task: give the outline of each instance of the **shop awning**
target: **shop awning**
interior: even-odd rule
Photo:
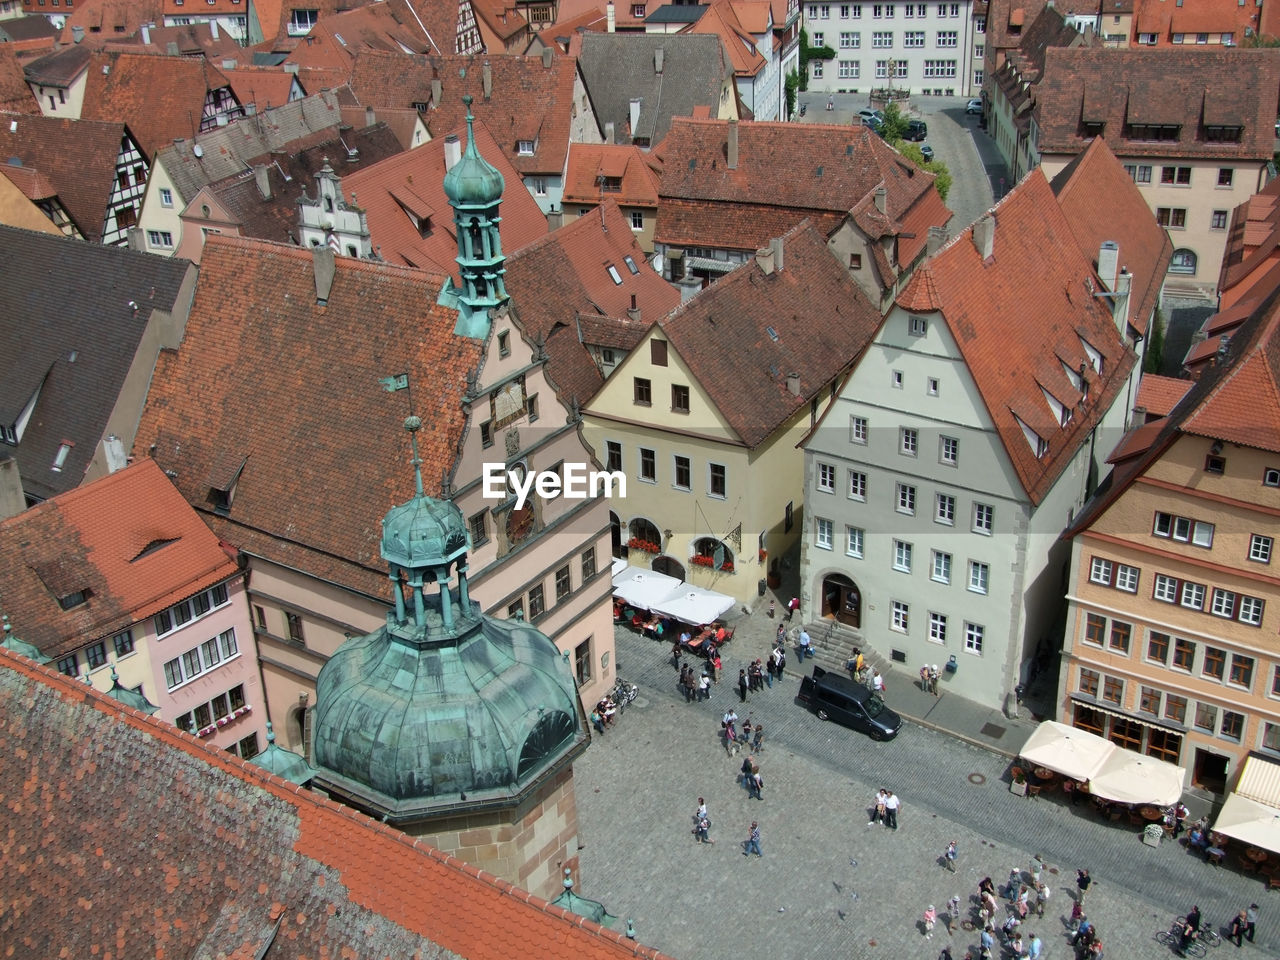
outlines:
[[[1091,780],[1102,767],[1107,758],[1118,748],[1108,740],[1083,730],[1052,721],[1044,721],[1036,729],[1018,754],[1033,765],[1047,768],[1075,780]]]
[[[1106,799],[1127,804],[1152,804],[1167,806],[1175,804],[1182,795],[1186,769],[1155,758],[1124,749],[1115,747],[1096,774],[1089,779],[1089,793]]]
[[[1229,794],[1213,826],[1213,830],[1255,846],[1280,853],[1280,766],[1256,756],[1246,758],[1235,790]]]
[[[648,610],[657,602],[672,595],[682,584],[681,580],[653,571],[628,566],[613,577],[613,594],[628,604]]]
[[[653,612],[674,618],[692,625],[703,625],[711,623],[732,607],[736,601],[733,597],[685,583],[667,597],[649,607]]]

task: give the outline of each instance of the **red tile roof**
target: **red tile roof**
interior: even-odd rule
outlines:
[[[744,445],[755,449],[853,364],[879,327],[880,313],[826,247],[826,237],[804,222],[783,237],[783,269],[765,273],[755,257],[704,290],[659,324],[671,345]],[[799,394],[789,391],[788,374],[800,373]]]
[[[257,112],[281,106],[289,102],[296,75],[285,72],[282,66],[272,67],[241,65],[223,72],[237,101],[247,108],[251,103]]]
[[[175,139],[191,137],[198,133],[208,92],[229,86],[226,76],[204,59],[121,53],[104,51],[95,54],[90,62],[82,112],[83,119],[127,123],[148,160],[153,158],[158,150],[171,144]]]
[[[238,573],[237,564],[153,460],[145,459],[120,471],[57,496],[0,523],[0,592],[4,607],[22,638],[38,646],[43,654],[54,659],[97,638],[109,636]],[[80,590],[90,591],[87,601],[64,611],[58,599]]]
[[[407,49],[417,53],[437,52],[429,37],[419,24],[406,0],[387,0],[322,18],[303,41],[296,46],[285,61],[310,68],[323,68],[340,74],[344,82],[349,78],[357,51],[368,50],[399,54]]]
[[[668,959],[661,955],[327,798],[299,787],[8,650],[0,650],[0,783],[48,785],[8,797],[12,814],[0,852],[0,870],[23,881],[9,884],[1,902],[5,914],[25,921],[5,934],[17,957],[151,955],[182,958],[205,954],[215,942],[220,956],[248,960],[268,947],[271,960],[304,960],[321,957],[464,957],[470,960],[555,960]],[[68,922],[67,908],[79,903],[114,919],[110,924]],[[130,878],[127,882],[100,882],[107,873]]]
[[[1054,178],[1052,185],[1060,206],[1076,236],[1082,254],[1096,267],[1102,242],[1111,241],[1119,246],[1118,266],[1129,270],[1133,276],[1128,322],[1144,337],[1158,300],[1172,255],[1173,246],[1166,231],[1158,225],[1143,195],[1102,138],[1096,138]]]
[[[61,41],[66,45],[74,42],[73,28],[79,26],[85,30],[84,43],[95,48],[111,37],[124,37],[136,33],[142,23],[163,23],[162,0],[81,0],[75,3],[73,12],[66,14]]]
[[[598,204],[602,198],[600,176],[620,179],[620,190],[606,195],[623,205],[658,208],[659,178],[647,163],[644,151],[639,147],[627,145],[571,143],[564,182],[563,203]]]
[[[0,45],[0,111],[33,114],[39,113],[39,107],[31,90],[26,81],[23,67],[12,50],[6,49],[6,45]]]
[[[906,286],[895,301],[906,310],[918,312],[926,312],[942,310],[944,305],[941,300],[928,263],[925,263],[915,270]]]
[[[1184,6],[1162,0],[1135,0],[1134,33],[1152,33],[1156,35],[1158,45],[1172,44],[1172,34],[1191,34],[1188,42],[1195,43],[1197,33],[1211,33],[1216,44],[1221,34],[1233,34],[1236,44],[1244,38],[1246,28],[1257,29],[1257,4],[1242,5],[1236,0],[1197,0],[1195,4]]]
[[[366,211],[374,248],[386,262],[415,266],[459,278],[454,259],[458,254],[452,209],[442,187],[445,174],[445,136],[438,134],[436,138],[414,149],[383,160],[343,177],[341,189],[350,202]],[[548,233],[547,220],[496,142],[482,123],[476,122],[477,145],[482,155],[501,172],[506,183],[501,210],[500,234],[503,252],[509,256]],[[449,132],[457,134],[461,150],[466,150],[466,124]],[[425,235],[415,223],[415,218],[429,222]]]
[[[1275,179],[1234,210],[1220,274],[1219,287],[1224,300],[1235,300],[1260,279],[1280,258],[1280,179]]]
[[[57,190],[48,178],[38,170],[23,166],[9,163],[0,166],[0,172],[20,190],[30,200],[35,201],[51,199],[57,197]]]
[[[429,57],[361,51],[357,54],[350,84],[361,103],[374,106],[409,107],[418,102],[431,105],[424,118],[434,138],[463,124],[466,112],[461,98],[468,94],[475,98],[471,108],[476,118],[483,122],[521,176],[536,174],[558,176],[563,174],[569,143],[576,59],[557,55],[548,69],[540,58],[503,55]],[[492,77],[492,97],[485,98],[482,79],[486,62]],[[518,154],[517,146],[522,139],[536,142],[534,155]],[[433,103],[432,88],[433,74],[441,81],[441,102]]]
[[[714,0],[704,14],[687,30],[691,34],[713,34],[719,36],[728,52],[736,75],[742,77],[754,77],[766,68],[768,62],[757,50],[752,32],[743,25],[737,13],[737,5],[725,0]]]
[[[1094,295],[1097,283],[1092,265],[1082,254],[1074,231],[1038,167],[992,210],[995,225],[992,257],[984,261],[973,241],[973,226],[952,240],[927,263],[946,320],[1023,489],[1033,504],[1038,504],[1121,391],[1137,358],[1122,340],[1106,303]],[[1074,372],[1090,365],[1086,344],[1102,356],[1101,375],[1088,368],[1088,400],[1081,410],[1080,395],[1064,367]],[[1075,414],[1065,428],[1056,418],[1043,393],[1047,392]],[[1048,443],[1048,454],[1038,459],[1019,421]]]
[[[1193,385],[1193,381],[1151,374],[1144,374],[1140,383],[1137,399],[1137,405],[1145,409],[1148,416],[1166,417]]]
[[[445,278],[413,269],[339,257],[327,304],[317,304],[312,252],[297,247],[210,235],[203,253],[198,284],[181,350],[162,353],[134,444],[139,452],[156,445],[153,455],[162,468],[176,472],[175,482],[189,502],[209,518],[207,480],[216,461],[233,452],[247,457],[228,519],[208,518],[218,533],[231,544],[375,596],[390,596],[380,555],[378,518],[411,490],[408,438],[397,426],[404,409],[389,405],[377,379],[402,371],[431,389],[413,391],[418,414],[429,427],[418,434],[428,494],[439,495],[442,470],[452,466],[465,420],[461,403],[468,375],[480,362],[484,343],[453,335],[457,313],[435,303]]]

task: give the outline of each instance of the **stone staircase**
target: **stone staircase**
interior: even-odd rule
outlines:
[[[812,665],[816,664],[827,670],[847,674],[846,663],[852,657],[855,646],[861,648],[865,661],[886,676],[891,670],[891,665],[886,658],[870,647],[862,631],[833,620],[825,619],[806,623],[805,628],[810,635],[815,656],[802,668],[792,657],[787,666],[805,675],[811,674]],[[788,653],[790,658],[797,644],[798,628],[791,631],[792,640]]]

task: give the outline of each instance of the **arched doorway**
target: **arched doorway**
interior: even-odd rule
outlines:
[[[822,592],[822,617],[833,618],[839,622],[855,628],[860,628],[861,610],[861,594],[855,583],[846,576],[839,574],[832,574],[824,578]]]
[[[645,517],[635,517],[629,523],[628,528],[629,534],[628,547],[656,555],[661,552],[662,535],[656,525]]]
[[[623,557],[622,544],[622,532],[621,521],[618,515],[610,510],[611,551],[612,557]]]
[[[652,562],[652,569],[656,572],[677,578],[682,581],[686,580],[686,573],[684,565],[672,557],[665,555],[661,555],[654,558]]]
[[[690,559],[692,564],[726,572],[734,572],[734,555],[727,545],[721,541],[711,537],[703,537],[695,541],[693,545],[693,553]]]

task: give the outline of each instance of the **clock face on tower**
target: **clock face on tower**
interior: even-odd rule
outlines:
[[[534,514],[532,506],[527,505],[519,509],[513,509],[509,512],[506,523],[506,533],[509,542],[513,545],[523,542],[532,532],[534,523]]]

